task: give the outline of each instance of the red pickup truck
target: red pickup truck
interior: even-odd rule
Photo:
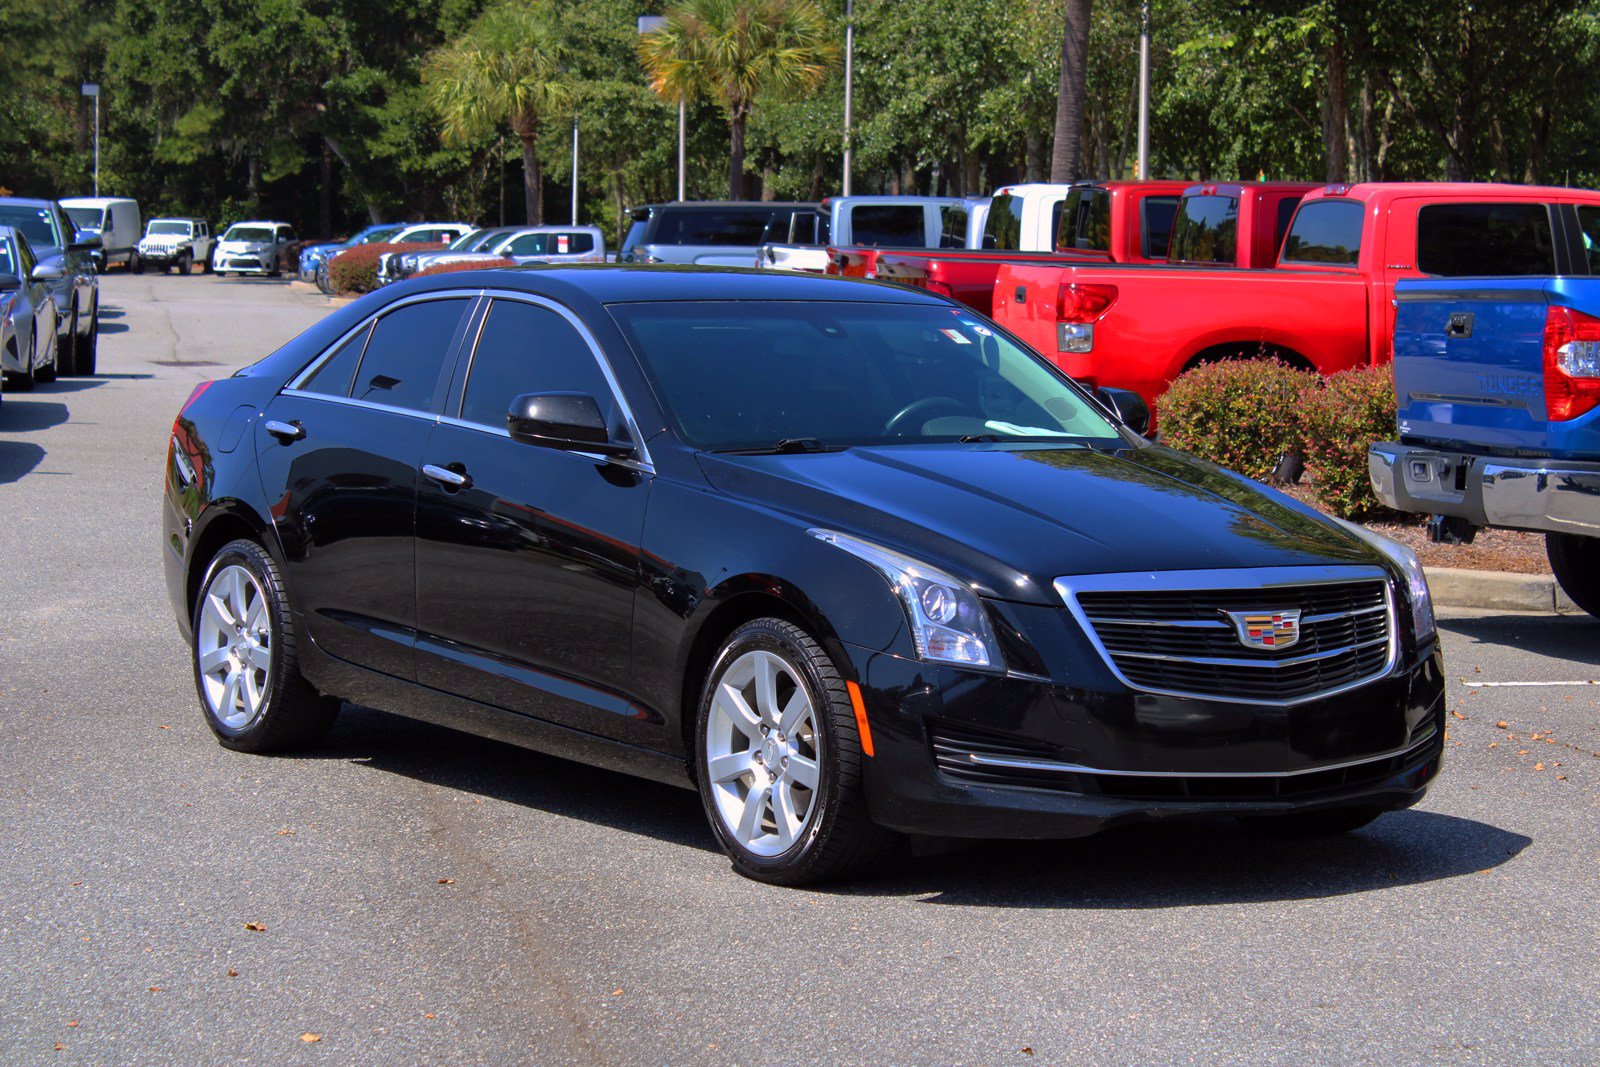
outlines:
[[[1085,384],[1134,389],[1153,407],[1172,379],[1194,365],[1219,359],[1274,357],[1327,374],[1391,359],[1394,283],[1398,278],[1590,273],[1585,246],[1600,243],[1600,192],[1559,188],[1467,183],[1386,183],[1323,187],[1307,194],[1294,213],[1275,268],[1006,265],[999,271],[991,311],[995,320]]]
[[[1162,262],[1181,193],[1192,183],[1173,181],[1116,181],[1099,183],[1081,183],[1068,187],[1034,185],[1000,189],[994,196],[986,221],[982,249],[922,251],[830,247],[827,273],[851,277],[884,278],[880,265],[891,257],[897,265],[894,281],[919,285],[966,302],[987,314],[990,308],[990,291],[1000,262]],[[1034,232],[1043,228],[1055,233],[1052,249]],[[939,265],[919,274],[915,267],[927,258]]]
[[[887,252],[877,258],[876,278],[936,291],[989,314],[995,302],[995,283],[1003,267],[1020,264],[1040,268],[1112,262],[1163,266],[1173,263],[1267,266],[1273,264],[1284,229],[1299,199],[1316,185],[1305,183],[1243,183],[1117,182],[1073,192],[1062,213],[1056,253],[1032,256],[1016,253],[917,251]]]

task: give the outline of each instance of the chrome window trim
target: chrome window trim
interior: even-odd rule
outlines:
[[[364,409],[392,413],[432,423],[440,422],[441,417],[432,412],[426,412],[347,397],[291,389],[286,387],[280,391],[279,395],[324,401]]]
[[[1130,691],[1191,699],[1270,707],[1289,707],[1329,698],[1364,686],[1392,674],[1399,659],[1399,630],[1392,577],[1386,569],[1375,565],[1298,566],[1180,571],[1153,571],[1057,577],[1052,585],[1111,674]],[[1274,700],[1151,687],[1137,684],[1125,676],[1100,638],[1091,619],[1078,603],[1077,594],[1092,592],[1142,593],[1199,592],[1233,589],[1270,591],[1277,588],[1311,585],[1336,585],[1380,580],[1383,584],[1387,627],[1387,653],[1383,666],[1370,674],[1337,687],[1298,697]],[[1190,657],[1172,656],[1173,660],[1192,661]]]
[[[966,753],[966,760],[973,765],[1056,772],[1067,774],[1087,774],[1111,777],[1220,779],[1236,778],[1257,779],[1280,779],[1346,769],[1412,755],[1429,746],[1435,739],[1435,733],[1430,734],[1401,748],[1352,760],[1289,771],[1257,771],[1235,772],[1195,771],[1163,771],[1106,769],[1034,757],[1008,757]]]

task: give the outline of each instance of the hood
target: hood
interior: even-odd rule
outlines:
[[[869,539],[980,582],[1002,599],[1055,603],[1051,582],[1062,575],[1146,571],[1251,568],[1268,566],[1385,564],[1381,554],[1292,498],[1199,460],[1153,444],[1117,452],[953,444],[885,448],[859,447],[841,452],[763,456],[699,454],[702,470],[717,489],[796,516],[809,526],[827,527]]]

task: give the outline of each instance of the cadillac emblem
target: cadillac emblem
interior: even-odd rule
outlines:
[[[1298,608],[1278,611],[1229,611],[1225,612],[1234,625],[1237,637],[1241,644],[1250,649],[1283,649],[1293,646],[1299,641],[1301,612]]]

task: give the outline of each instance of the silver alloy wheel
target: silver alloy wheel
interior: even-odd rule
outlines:
[[[705,764],[717,814],[727,832],[747,851],[766,858],[789,850],[804,834],[816,811],[822,745],[815,706],[797,667],[775,653],[757,650],[741,654],[723,674],[712,698],[705,736]]]
[[[196,649],[205,700],[214,719],[229,730],[240,730],[250,725],[261,712],[269,688],[271,667],[271,627],[265,595],[256,577],[247,568],[235,563],[220,569],[206,588],[195,632]]]

